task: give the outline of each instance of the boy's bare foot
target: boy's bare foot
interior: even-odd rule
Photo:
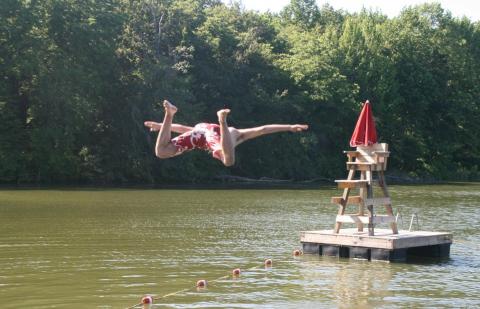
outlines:
[[[159,123],[151,121],[145,121],[144,124],[146,127],[150,128],[150,131],[159,131],[161,129],[162,125],[162,123]]]
[[[293,125],[292,125],[290,129],[293,132],[300,132],[308,129],[308,125],[304,125],[297,124]]]
[[[221,109],[223,110],[219,110],[217,113],[219,123],[222,123],[226,122],[227,116],[230,112],[230,109]]]
[[[173,116],[177,111],[177,107],[170,103],[169,101],[165,100],[163,101],[163,105],[165,109],[165,113],[171,116]]]

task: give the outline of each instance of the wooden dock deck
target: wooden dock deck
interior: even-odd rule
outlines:
[[[390,229],[375,229],[375,236],[369,236],[368,232],[360,232],[355,228],[343,229],[337,234],[332,230],[308,231],[302,231],[300,239],[302,244],[304,253],[320,254],[321,255],[374,260],[397,261],[406,261],[408,257],[429,257],[444,258],[449,256],[450,246],[453,240],[452,233],[423,231],[405,231],[401,230],[398,234],[393,234]]]

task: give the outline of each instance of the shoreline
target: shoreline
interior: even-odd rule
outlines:
[[[228,177],[228,181],[218,181],[199,183],[158,183],[154,184],[138,183],[124,183],[120,184],[110,183],[77,183],[33,184],[29,183],[23,184],[0,184],[0,190],[32,190],[57,189],[61,190],[76,189],[95,189],[99,190],[116,189],[143,189],[147,190],[164,189],[199,190],[234,189],[242,189],[251,190],[256,189],[260,190],[279,189],[286,189],[307,190],[323,188],[336,188],[336,184],[334,180],[322,179],[317,179],[302,181],[272,179],[263,177],[259,179],[255,179],[233,176],[235,177]],[[389,186],[401,185],[406,186],[410,185],[414,186],[421,185],[456,185],[460,186],[469,185],[480,185],[480,181],[457,181],[421,179],[406,179],[393,176],[385,176]]]

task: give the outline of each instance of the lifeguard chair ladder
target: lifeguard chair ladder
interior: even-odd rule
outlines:
[[[332,203],[338,204],[339,208],[334,229],[334,233],[338,234],[343,223],[356,223],[359,232],[363,232],[363,226],[368,224],[368,235],[373,237],[375,224],[389,223],[393,234],[398,234],[398,231],[395,218],[393,214],[390,197],[385,179],[384,172],[387,167],[387,162],[389,155],[388,144],[384,143],[377,143],[367,146],[357,146],[356,151],[344,151],[348,158],[347,165],[348,174],[347,179],[335,181],[340,189],[344,189],[342,197],[332,197]],[[345,214],[347,205],[358,205],[358,213],[354,214]],[[387,215],[376,215],[373,208],[384,205]],[[383,194],[383,197],[374,197],[374,186],[378,186]],[[351,195],[352,190],[358,189],[358,195]],[[355,179],[355,175],[358,170],[359,178]],[[373,179],[373,173],[377,173],[377,178]],[[368,215],[365,214],[365,206],[367,209]]]

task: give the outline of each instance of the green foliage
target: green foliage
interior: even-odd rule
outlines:
[[[453,17],[438,4],[428,4],[406,8],[399,17],[390,19],[378,12],[363,11],[358,14],[348,14],[326,5],[320,8],[312,0],[294,0],[279,14],[245,11],[238,2],[228,6],[217,0],[49,0],[43,1],[5,0],[0,7],[0,126],[0,183],[171,183],[212,181],[223,175],[231,174],[248,177],[267,177],[297,180],[338,177],[344,174],[344,158],[341,151],[346,148],[360,109],[360,102],[369,99],[372,103],[380,140],[389,143],[393,154],[390,169],[400,174],[441,179],[478,179],[480,175],[480,111],[480,23]],[[303,134],[286,133],[263,137],[238,146],[236,166],[227,169],[204,152],[192,152],[167,160],[157,160],[152,153],[155,137],[142,126],[146,119],[160,120],[163,116],[162,101],[166,97],[181,109],[174,120],[190,125],[203,121],[216,122],[216,109],[231,107],[230,124],[239,128],[271,123],[308,123],[311,129]]]

